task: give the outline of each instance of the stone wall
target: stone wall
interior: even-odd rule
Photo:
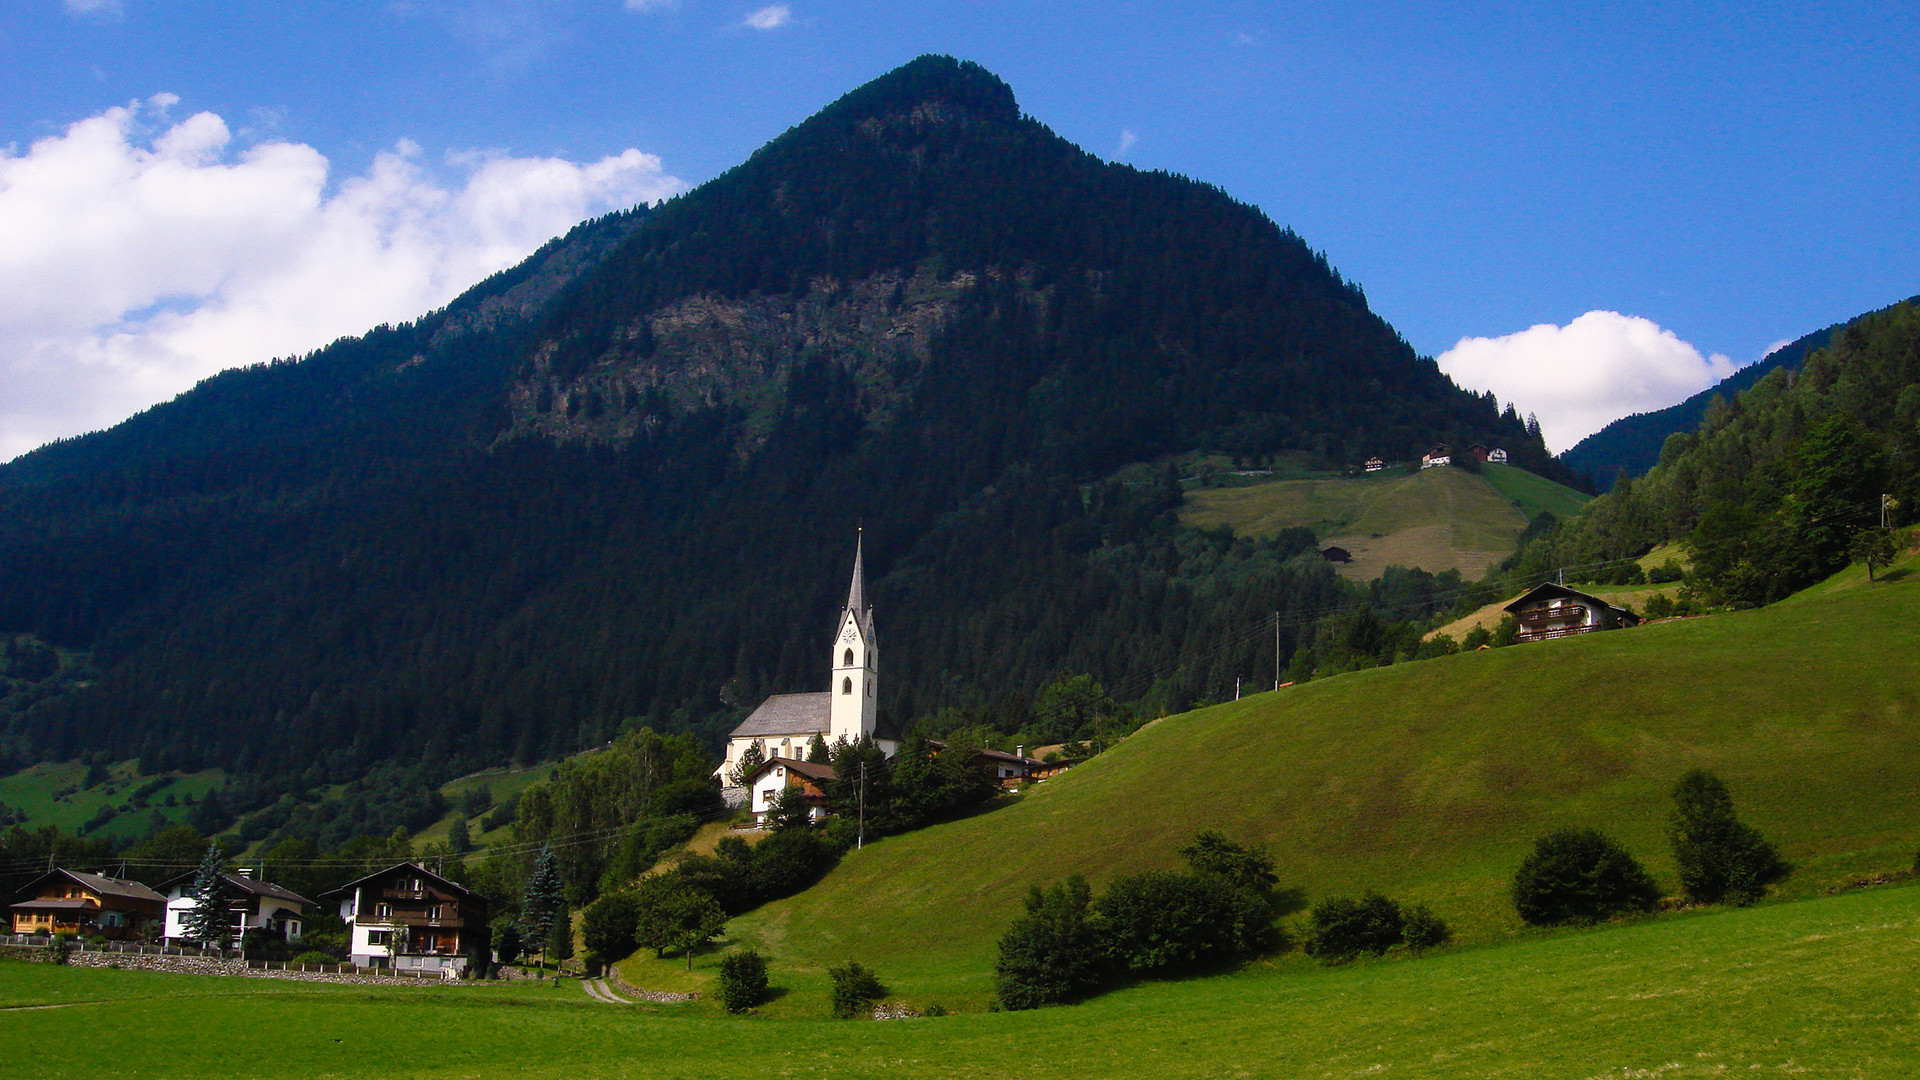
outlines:
[[[133,952],[118,952],[75,949],[68,954],[66,962],[71,966],[79,967],[254,978],[264,978],[352,985],[477,985],[456,980],[373,974],[364,971],[326,972],[252,968],[246,961],[208,956],[163,955]],[[48,947],[0,945],[0,958],[32,962],[53,962],[56,954]]]

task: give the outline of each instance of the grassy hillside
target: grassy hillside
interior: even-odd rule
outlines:
[[[1473,579],[1511,553],[1528,519],[1516,501],[1488,480],[1453,468],[1436,468],[1413,474],[1385,472],[1354,478],[1298,479],[1189,492],[1181,518],[1186,524],[1202,527],[1226,526],[1243,535],[1267,536],[1289,527],[1310,527],[1323,544],[1338,545],[1353,553],[1353,562],[1340,568],[1343,575],[1356,580],[1376,579],[1389,564],[1436,571],[1454,569]],[[1547,498],[1544,487],[1558,487],[1540,479],[1537,486],[1509,478],[1503,481],[1532,501]]]
[[[1920,601],[1915,575],[1893,573],[1884,581],[1771,608],[1457,656],[1342,676],[1158,721],[1106,754],[991,812],[875,844],[851,855],[817,888],[738,920],[735,932],[771,951],[781,965],[818,968],[852,955],[877,966],[909,992],[984,999],[996,940],[1029,885],[1081,871],[1097,882],[1142,868],[1177,865],[1176,847],[1205,825],[1271,845],[1284,882],[1312,898],[1370,888],[1429,903],[1470,943],[1525,936],[1506,899],[1507,881],[1534,836],[1561,825],[1599,824],[1627,844],[1670,890],[1676,877],[1662,834],[1669,788],[1686,768],[1705,765],[1729,782],[1743,817],[1774,839],[1798,868],[1782,894],[1811,896],[1851,873],[1906,868],[1920,839],[1920,634],[1910,616]]]
[[[1920,1034],[1906,988],[1920,959],[1920,888],[1871,890],[1804,903],[1687,915],[1636,926],[1563,934],[1498,948],[1451,950],[1414,962],[1365,963],[1335,970],[1303,965],[1179,983],[1143,984],[1076,1007],[883,1023],[826,1021],[820,998],[803,1019],[721,1017],[713,1006],[614,1006],[592,1003],[576,984],[351,988],[0,963],[0,1007],[71,1005],[23,1013],[0,1008],[0,1036],[31,1050],[0,1059],[0,1075],[43,1079],[98,1076],[102,1061],[123,1077],[394,1076],[519,1077],[560,1073],[573,1077],[1032,1077],[1346,1077],[1372,1074],[1541,1080],[1802,1073],[1823,1076],[1910,1077],[1920,1068]],[[789,972],[774,968],[775,987],[790,987]]]
[[[220,769],[146,776],[138,772],[138,762],[128,761],[105,768],[92,784],[87,784],[88,767],[78,762],[43,763],[0,778],[0,802],[22,813],[30,827],[51,824],[71,833],[91,821],[100,821],[89,834],[114,839],[144,837],[160,819],[170,824],[185,822],[194,802],[226,778]],[[112,817],[102,817],[110,809]]]
[[[1506,497],[1530,520],[1543,512],[1549,512],[1563,520],[1576,515],[1592,497],[1512,465],[1483,464],[1481,474],[1489,485]]]

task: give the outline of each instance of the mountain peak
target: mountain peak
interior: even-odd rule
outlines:
[[[943,118],[958,114],[985,121],[1014,122],[1021,117],[1011,86],[976,62],[959,60],[948,55],[924,55],[851,91],[820,112],[815,120],[854,125],[866,120],[905,116]]]

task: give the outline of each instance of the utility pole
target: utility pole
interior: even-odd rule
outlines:
[[[1238,701],[1241,697],[1241,690],[1242,678],[1240,675],[1236,675],[1236,683],[1235,700]]]
[[[1280,687],[1281,666],[1280,653],[1280,632],[1279,613],[1277,609],[1273,614],[1274,646],[1274,679],[1273,688],[1276,692]]]
[[[858,799],[858,825],[856,850],[862,849],[864,844],[864,809],[866,788],[867,766],[867,761],[863,758],[860,764],[860,777]]]

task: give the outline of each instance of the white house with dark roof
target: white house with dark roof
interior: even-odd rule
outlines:
[[[247,929],[261,928],[277,932],[289,943],[301,941],[305,919],[319,906],[314,901],[275,884],[257,878],[251,869],[244,868],[223,875],[228,897],[230,940],[222,944],[227,947],[237,945]],[[186,927],[188,915],[199,902],[193,887],[199,872],[194,869],[162,883],[161,890],[167,897],[164,937],[169,944],[189,944]]]
[[[810,742],[816,734],[829,744],[869,737],[890,757],[899,751],[899,734],[881,724],[877,708],[878,651],[873,612],[864,596],[863,545],[858,541],[847,602],[837,623],[831,649],[831,673],[828,691],[771,695],[729,734],[725,758],[716,772],[728,786],[722,791],[730,804],[738,805],[748,798],[748,789],[730,783],[748,747],[759,744],[763,758],[805,759]]]

